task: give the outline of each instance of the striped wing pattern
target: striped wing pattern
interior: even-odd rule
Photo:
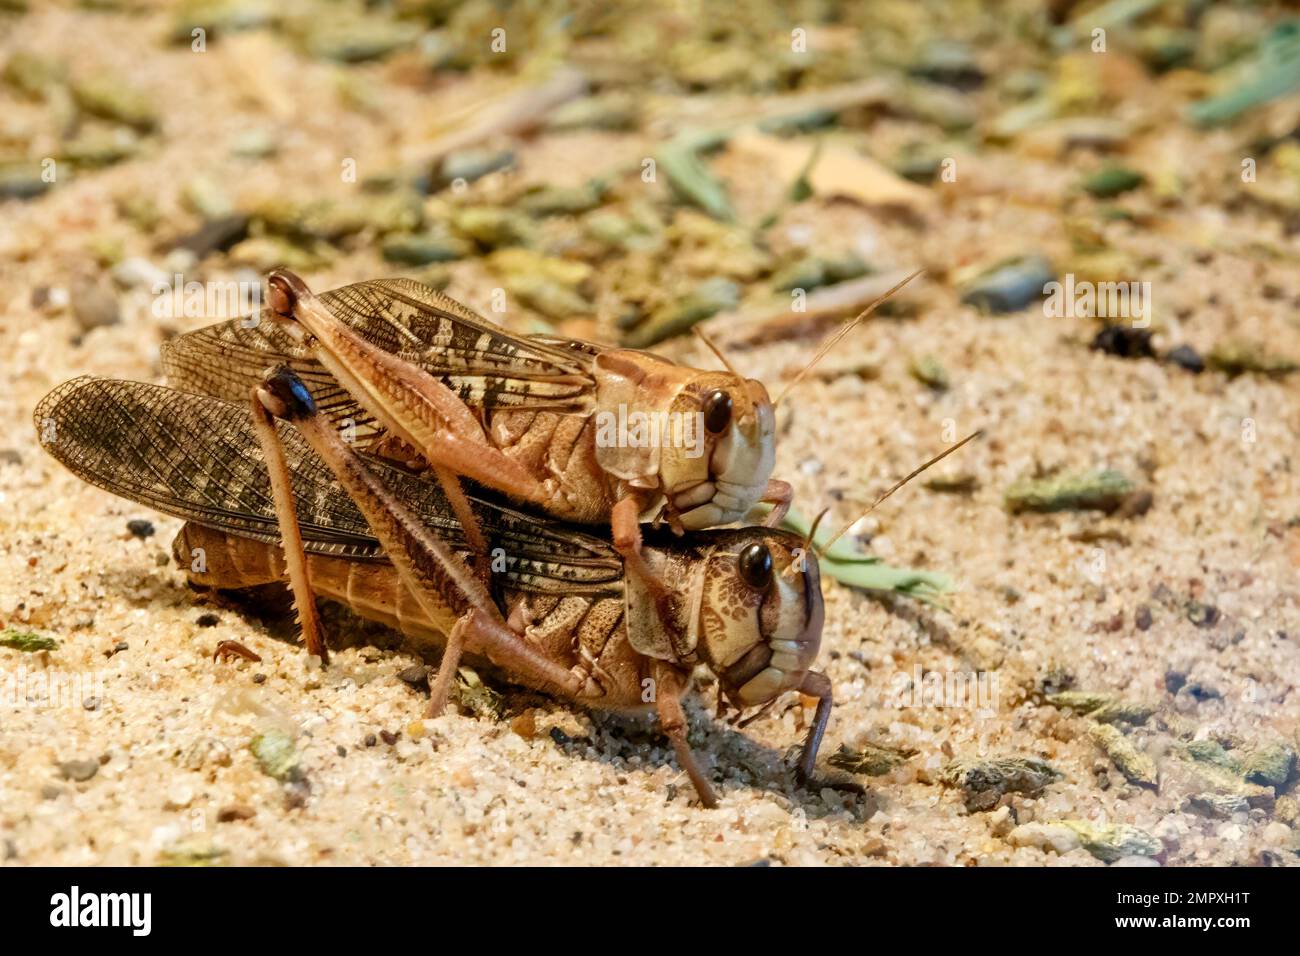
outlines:
[[[410,279],[385,279],[357,283],[321,294],[318,299],[338,318],[371,343],[417,365],[441,381],[471,407],[486,409],[552,410],[579,413],[589,411],[595,387],[590,368],[595,348],[572,349],[555,339],[514,336],[441,293]],[[321,410],[332,422],[350,418],[362,436],[373,426],[371,418],[326,371],[271,316],[269,308],[254,316],[218,323],[175,338],[162,346],[162,366],[172,386],[236,402],[245,400],[268,366],[284,363],[294,370],[308,387]]]
[[[44,449],[87,483],[171,515],[256,540],[278,543],[280,538],[267,470],[246,403],[236,403],[156,385],[83,376],[63,384],[42,399],[35,412],[36,426]],[[509,588],[553,594],[622,594],[622,562],[606,541],[476,498],[473,503],[491,547],[503,550],[507,570],[500,577]],[[361,560],[385,560],[360,511],[325,466],[293,428],[278,421],[306,551]],[[464,536],[437,484],[372,459],[368,463],[384,483],[454,550],[468,555]]]

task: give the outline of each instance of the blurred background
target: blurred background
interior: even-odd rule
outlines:
[[[1158,329],[1216,291],[1213,274],[1175,277],[1170,244],[1203,259],[1226,247],[1262,263],[1282,257],[1300,203],[1296,136],[1300,30],[1281,4],[1135,1],[1026,3],[587,4],[217,0],[36,3],[8,0],[0,14],[0,196],[5,202],[4,282],[24,282],[46,313],[68,307],[86,330],[131,317],[131,293],[175,277],[257,279],[276,264],[337,282],[392,273],[411,274],[521,325],[651,345],[721,313],[734,339],[810,335],[881,287],[863,278],[915,264],[981,310],[1017,312],[1052,278],[1161,282]],[[1195,345],[1223,366],[1281,361],[1208,336]],[[815,294],[808,321],[782,323],[796,289]],[[1113,347],[1146,351],[1145,341],[1110,342]]]

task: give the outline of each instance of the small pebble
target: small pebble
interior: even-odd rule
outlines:
[[[287,810],[300,809],[304,807],[310,794],[310,783],[305,779],[297,779],[285,784],[284,789],[284,805]]]
[[[397,673],[397,677],[405,683],[413,687],[427,686],[428,669],[425,665],[410,665]]]
[[[1266,842],[1273,846],[1290,847],[1293,832],[1289,826],[1279,822],[1273,822],[1264,827],[1261,835]]]
[[[510,726],[514,732],[525,739],[531,739],[537,735],[536,719],[534,711],[529,709],[511,719]]]
[[[169,284],[171,277],[161,268],[143,257],[133,257],[124,260],[114,267],[112,271],[113,279],[124,288],[133,289],[139,288],[151,290],[156,286]]]
[[[453,772],[451,776],[452,782],[457,786],[466,789],[474,789],[476,785],[476,779],[470,770],[464,767],[460,767]]]
[[[1152,334],[1150,330],[1120,325],[1107,325],[1096,334],[1090,345],[1091,349],[1126,359],[1145,358],[1153,358],[1155,353],[1151,343]]]
[[[74,282],[71,288],[71,304],[74,317],[83,331],[116,324],[121,320],[117,299],[112,290],[92,280],[81,279]]]
[[[888,851],[888,847],[884,840],[878,837],[873,836],[867,838],[863,843],[861,849],[865,856],[878,858],[885,857]]]
[[[1003,262],[987,270],[964,288],[961,301],[987,313],[1004,313],[1015,312],[1043,299],[1045,285],[1055,280],[1055,271],[1049,262],[1041,256],[1030,256]]]
[[[183,250],[196,260],[204,258],[212,253],[228,251],[248,236],[250,219],[244,214],[233,213],[205,220],[200,227],[193,232],[176,239],[173,244],[173,250]]]
[[[219,809],[216,816],[217,822],[222,823],[233,822],[251,819],[256,815],[256,810],[244,804],[230,804]]]
[[[1085,180],[1083,187],[1088,193],[1097,198],[1112,198],[1137,188],[1145,182],[1145,177],[1138,171],[1123,166],[1108,166],[1094,173]]]
[[[1277,787],[1283,787],[1292,775],[1296,764],[1296,751],[1286,743],[1276,742],[1258,748],[1250,754],[1243,769],[1243,775],[1249,782]]]
[[[79,759],[59,763],[59,770],[64,779],[80,782],[88,781],[98,773],[100,765],[99,760],[89,759]]]
[[[1166,361],[1194,374],[1199,374],[1205,370],[1205,361],[1195,349],[1187,345],[1181,345],[1169,351],[1165,356]]]
[[[1003,837],[1007,836],[1016,825],[1010,806],[1002,806],[989,815],[988,822],[990,829],[996,836]]]

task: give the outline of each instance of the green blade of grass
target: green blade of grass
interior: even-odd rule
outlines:
[[[941,596],[953,590],[954,585],[950,577],[939,572],[895,567],[886,564],[877,556],[864,551],[846,537],[841,537],[819,559],[820,566],[825,573],[846,585],[868,590],[885,591],[906,595],[926,603],[942,606]],[[792,507],[782,523],[781,527],[806,537],[812,523]],[[814,548],[819,548],[833,533],[832,528],[820,527],[814,539]]]

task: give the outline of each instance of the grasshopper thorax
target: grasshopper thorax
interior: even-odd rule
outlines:
[[[739,521],[762,496],[774,467],[775,414],[763,383],[724,371],[702,371],[678,365],[648,353],[620,348],[600,353],[593,364],[596,381],[596,460],[604,471],[634,487],[662,492],[670,522],[685,530],[702,529]]]

